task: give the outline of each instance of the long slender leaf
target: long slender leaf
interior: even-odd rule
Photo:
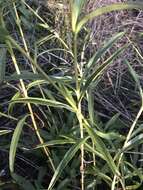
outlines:
[[[72,27],[73,33],[76,29],[76,25],[78,20],[78,18],[81,12],[81,10],[85,2],[85,0],[72,0],[71,5],[72,19]]]
[[[92,64],[95,64],[98,60],[98,59],[102,57],[107,50],[112,47],[115,42],[122,37],[123,37],[124,33],[125,32],[121,32],[117,34],[110,39],[103,47],[99,49],[95,55],[93,55],[93,56],[89,61],[87,64],[87,67],[88,69],[94,65]]]
[[[48,146],[62,145],[65,144],[73,144],[76,142],[73,140],[62,139],[58,139],[56,140],[52,140],[39,145],[37,145],[35,149]]]
[[[84,86],[83,87],[81,91],[80,99],[82,98],[88,88],[92,82],[96,80],[100,75],[101,77],[102,72],[106,69],[109,64],[111,64],[114,59],[125,50],[127,46],[126,45],[124,46],[118,50],[111,56],[100,66],[99,67],[96,71],[92,73],[90,77],[88,77],[87,81],[86,81]]]
[[[91,138],[94,143],[96,147],[97,151],[99,151],[100,155],[101,153],[104,159],[108,164],[109,167],[113,173],[113,174],[117,174],[120,175],[118,169],[113,160],[113,159],[110,154],[104,143],[101,139],[95,132],[93,129],[94,128],[92,128],[85,123],[85,128]]]
[[[120,115],[119,113],[118,113],[114,115],[106,124],[104,128],[105,131],[111,127],[109,126],[111,126],[116,123],[116,122]]]
[[[132,2],[128,3],[129,2],[125,3],[116,3],[109,5],[108,5],[104,7],[99,8],[93,11],[84,17],[77,25],[76,30],[75,28],[75,33],[78,33],[81,29],[87,22],[95,17],[108,13],[110,13],[112,11],[124,10],[129,9],[143,9],[143,3],[139,2]]]
[[[126,59],[125,62],[128,66],[130,72],[137,85],[140,92],[140,96],[141,96],[143,102],[143,98],[142,95],[143,97],[143,92],[139,79],[139,77],[134,70],[130,64]]]
[[[140,134],[136,136],[128,141],[124,147],[124,150],[128,150],[132,148],[137,145],[138,145],[143,142],[143,134]]]
[[[3,135],[7,134],[12,132],[12,130],[0,130],[0,136]]]
[[[33,80],[35,82],[34,80],[45,80],[45,82],[48,82],[44,76],[40,74],[35,74],[31,72],[26,71],[22,71],[22,73],[18,75],[19,74],[13,74],[9,76],[5,76],[5,80],[7,81],[18,80],[22,79],[25,80]],[[70,81],[73,79],[69,76],[64,76],[66,77],[61,76],[51,75],[48,77],[55,82],[61,83],[69,81]]]
[[[13,111],[14,104],[13,103],[9,103],[8,108],[8,115],[10,115]],[[18,99],[16,98],[20,98],[21,94],[19,91],[18,92],[14,94],[14,95],[11,99],[12,101]]]
[[[23,127],[26,119],[28,115],[27,115],[19,121],[17,125],[15,130],[14,131],[11,142],[9,156],[9,168],[11,173],[15,172],[14,171],[14,165],[16,152],[18,144],[18,143],[22,130]]]
[[[64,157],[57,168],[53,176],[49,185],[48,190],[52,190],[52,189],[59,177],[61,173],[70,161],[75,155],[76,153],[80,148],[82,144],[84,144],[89,137],[88,137],[84,139],[80,139],[76,144],[71,147],[65,155]]]
[[[41,105],[45,105],[58,108],[64,108],[71,111],[74,111],[71,107],[66,104],[62,103],[57,101],[51,100],[40,98],[31,97],[29,98],[19,98],[15,100],[10,101],[13,103],[30,103],[34,104],[38,105],[37,104]]]

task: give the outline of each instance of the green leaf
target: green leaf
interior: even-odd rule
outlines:
[[[5,30],[7,29],[1,26],[0,27],[0,43],[5,43],[5,39],[6,40],[8,35],[9,35],[7,30]]]
[[[96,80],[100,75],[101,77],[102,72],[106,69],[109,64],[111,64],[114,59],[118,57],[117,56],[123,52],[127,46],[126,44],[125,46],[124,46],[116,51],[113,55],[108,58],[101,66],[100,65],[98,69],[97,67],[97,70],[92,73],[87,79],[84,86],[82,87],[81,92],[80,98],[81,100],[83,96],[88,88],[92,82]]]
[[[19,183],[20,188],[21,186],[23,190],[36,190],[32,184],[31,182],[30,184],[30,180],[27,180],[23,177],[14,173],[12,175],[13,179],[17,182],[18,185]]]
[[[122,137],[124,136],[114,132],[109,132],[107,133],[106,131],[106,133],[99,131],[96,130],[96,134],[100,137],[104,139],[111,140],[117,139],[122,140],[126,139],[124,138],[126,137]]]
[[[5,75],[6,61],[6,49],[5,48],[1,48],[0,51],[0,82],[4,80],[5,79]]]
[[[12,130],[0,130],[0,136],[3,135],[7,134],[12,132]]]
[[[58,140],[53,140],[46,142],[42,144],[37,145],[35,149],[48,146],[60,145],[67,144],[74,144],[75,142],[76,141],[72,140],[67,139],[69,140],[65,139],[56,139]]]
[[[95,10],[90,13],[83,18],[77,25],[75,31],[75,33],[78,33],[87,22],[95,17],[108,13],[112,12],[113,11],[125,10],[130,9],[143,9],[143,3],[135,2],[137,3],[131,2],[129,3],[116,3],[102,7]]]
[[[18,143],[22,130],[23,127],[26,119],[28,115],[27,115],[19,121],[14,131],[11,142],[9,154],[9,168],[11,173],[15,172],[14,171],[14,167],[16,152],[18,144]]]
[[[136,136],[128,141],[124,147],[123,151],[128,150],[132,148],[137,145],[141,144],[143,141],[143,134],[140,134]]]
[[[137,134],[142,132],[143,130],[143,124],[140,125],[136,127],[138,128],[134,130],[131,136],[131,138],[135,137]]]
[[[72,91],[65,87],[67,86],[61,84],[59,85],[60,91],[64,97],[74,110],[78,109],[77,108],[76,103],[72,95]]]
[[[10,115],[13,111],[14,104],[13,103],[9,103],[8,108],[8,115]],[[16,99],[20,98],[21,94],[19,91],[15,93],[11,100],[12,101],[16,100]]]
[[[26,80],[37,80],[35,79],[40,80],[45,79],[42,75],[38,74],[34,74],[34,73],[26,71],[22,71],[22,73],[20,74],[13,74],[9,76],[6,76],[5,79],[6,81],[19,80],[21,79]]]
[[[19,98],[15,100],[10,101],[13,103],[30,103],[34,104],[38,105],[36,104],[42,105],[59,108],[64,108],[68,110],[73,111],[73,109],[71,107],[66,104],[53,100],[46,99],[40,98],[31,97],[27,98]]]
[[[94,143],[96,147],[96,150],[99,151],[100,155],[101,153],[104,159],[107,163],[109,167],[113,173],[114,174],[120,175],[120,174],[117,167],[114,162],[113,159],[110,154],[109,151],[102,140],[95,132],[93,129],[94,128],[92,128],[86,124],[85,123],[85,128],[91,138]]]
[[[87,94],[88,108],[89,115],[90,121],[93,126],[95,118],[94,115],[95,117],[94,106],[94,96],[91,89],[90,89],[88,93]]]
[[[95,166],[93,167],[87,168],[86,173],[92,175],[97,176],[97,177],[102,179],[109,185],[111,185],[112,181],[112,180],[109,176],[105,174],[103,169],[105,168],[100,168],[100,169]]]
[[[80,139],[80,140],[76,142],[76,144],[71,147],[67,152],[57,168],[53,176],[49,185],[48,190],[52,190],[53,188],[53,187],[58,179],[61,173],[70,161],[75,155],[76,153],[80,148],[82,144],[84,144],[89,137],[88,137],[84,139]]]
[[[72,18],[72,29],[74,33],[76,29],[76,23],[77,25],[78,18],[81,12],[81,10],[85,2],[85,0],[72,0],[71,6]]]
[[[105,53],[108,49],[112,47],[115,42],[122,37],[123,37],[124,33],[125,32],[121,32],[117,34],[110,39],[103,47],[99,49],[95,55],[90,59],[87,65],[88,70],[90,68],[92,68],[93,64],[97,63],[98,59],[100,59]]]
[[[70,183],[70,179],[66,178],[67,179],[62,180],[60,184],[58,185],[57,190],[60,190],[67,189],[67,187],[69,184]]]
[[[125,62],[128,66],[130,72],[137,85],[140,92],[140,95],[142,99],[142,103],[143,101],[143,92],[139,79],[138,75],[136,73],[130,64],[126,59]]]
[[[106,124],[104,130],[105,128],[105,131],[111,127],[109,126],[116,125],[116,122],[120,115],[120,113],[118,113],[114,115]]]

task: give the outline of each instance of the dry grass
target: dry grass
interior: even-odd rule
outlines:
[[[129,121],[131,121],[136,113],[136,109],[139,105],[139,100],[138,95],[134,89],[134,85],[132,80],[128,73],[128,69],[124,62],[125,58],[129,60],[133,64],[133,68],[139,72],[142,60],[132,45],[130,45],[124,55],[117,60],[108,70],[103,77],[98,89],[95,93],[95,101],[97,101],[97,107],[101,112],[108,116],[112,115],[114,113],[118,112],[125,118]],[[125,35],[123,39],[118,42],[105,56],[109,56],[110,55],[123,44],[132,42],[138,50],[140,52],[142,52],[143,46],[143,41],[139,34],[143,31],[143,12],[134,10],[135,11],[126,11],[114,12],[104,15],[92,20],[87,27],[91,31],[89,43],[85,45],[84,49],[87,50],[87,59],[103,45],[105,41],[109,39],[115,34],[122,31],[125,31]],[[69,13],[70,15],[69,7],[65,7],[67,0],[59,1],[42,1],[44,0],[38,2],[40,2],[42,13],[45,19],[49,16],[47,10],[50,10],[53,15],[52,22],[54,19],[54,26],[52,26],[67,43],[69,47],[72,42],[70,28],[70,24],[68,19]],[[93,0],[88,0],[83,12],[89,12],[97,8],[108,4],[120,2],[126,2],[126,0],[101,0],[97,1]],[[60,54],[58,58],[60,62],[65,60],[65,55]],[[69,72],[70,64],[65,63],[68,65],[65,69]],[[137,101],[135,105],[131,104],[135,98]],[[50,59],[54,59],[54,53],[50,55]],[[64,63],[61,67],[65,67]],[[130,86],[130,92],[128,87]],[[100,110],[100,106],[102,109]]]
[[[130,45],[124,55],[117,60],[108,70],[104,76],[100,84],[98,89],[95,93],[95,100],[98,102],[97,107],[102,107],[101,112],[105,112],[105,115],[109,115],[118,112],[125,118],[129,121],[133,119],[139,105],[138,95],[134,88],[134,85],[132,80],[128,73],[128,69],[124,62],[124,59],[128,59],[132,64],[136,71],[139,71],[141,68],[142,60],[132,45]],[[90,46],[90,52],[91,54],[96,51],[104,44],[103,42],[107,41],[112,36],[117,33],[121,31],[125,31],[125,37],[121,40],[115,45],[114,49],[108,51],[108,55],[112,54],[113,51],[117,49],[123,44],[132,42],[137,49],[141,53],[143,49],[143,41],[140,35],[143,30],[143,12],[135,10],[133,11],[127,11],[113,12],[99,17],[91,21],[88,26],[91,30],[90,41],[87,47],[88,49]],[[101,0],[99,1],[89,0],[87,4],[86,10],[89,12],[98,7],[113,3],[121,2],[125,2],[127,0]],[[133,105],[133,101],[136,99],[137,101],[135,105]],[[104,106],[104,111],[102,110]]]

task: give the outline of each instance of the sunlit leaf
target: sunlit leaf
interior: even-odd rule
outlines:
[[[115,58],[125,50],[127,46],[126,45],[124,46],[123,47],[119,49],[112,55],[100,66],[96,69],[97,70],[93,72],[87,79],[85,83],[85,84],[81,90],[81,93],[80,98],[82,98],[88,88],[92,82],[96,80],[103,72],[107,67],[107,66],[111,64]]]
[[[31,97],[32,98],[28,97],[30,98],[19,98],[10,102],[15,103],[30,103],[38,105],[45,105],[58,108],[64,108],[68,110],[73,111],[71,107],[66,104],[56,101],[52,100],[48,100],[48,99]]]
[[[143,9],[143,3],[139,2],[134,2],[136,3],[132,2],[128,2],[126,3],[116,3],[109,5],[99,8],[98,8],[85,16],[83,19],[81,19],[77,25],[76,30],[75,28],[75,33],[78,33],[81,29],[87,22],[95,17],[108,13],[110,13],[112,11],[126,10],[133,9]]]
[[[72,19],[72,30],[75,31],[76,30],[76,26],[78,19],[79,16],[81,12],[81,10],[85,2],[85,0],[73,0],[71,1],[71,5]]]
[[[26,119],[27,117],[27,115],[21,119],[18,123],[14,131],[11,142],[9,156],[9,168],[11,173],[15,172],[14,171],[14,167],[16,152],[18,144],[18,143],[22,130],[23,127]]]

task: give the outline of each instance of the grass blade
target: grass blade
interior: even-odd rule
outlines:
[[[66,139],[58,139],[56,140],[52,140],[39,145],[37,145],[35,149],[48,146],[62,145],[65,144],[74,144],[75,142],[76,141],[72,140],[67,139],[69,140]]]
[[[96,150],[99,151],[100,155],[101,153],[103,157],[106,161],[109,167],[113,173],[114,174],[120,175],[118,169],[113,160],[113,159],[110,154],[104,143],[101,139],[95,132],[93,129],[94,128],[92,128],[86,124],[85,123],[85,128],[91,138],[94,143],[96,147]]]
[[[116,3],[109,5],[108,5],[104,7],[99,8],[93,11],[84,17],[77,25],[76,30],[75,28],[75,33],[78,33],[81,29],[87,22],[95,17],[108,13],[112,12],[113,11],[123,10],[130,9],[143,9],[143,3],[139,2],[133,3],[135,2],[132,2],[128,3]]]
[[[87,65],[87,67],[88,69],[94,65],[92,64],[95,64],[98,60],[98,59],[102,57],[107,50],[112,47],[115,42],[122,37],[123,37],[124,33],[125,32],[121,32],[117,34],[110,39],[102,48],[98,50],[96,54],[90,59]]]
[[[16,152],[18,144],[18,143],[22,130],[23,127],[26,119],[28,115],[27,115],[19,121],[17,125],[15,131],[14,129],[14,134],[13,134],[10,147],[9,158],[9,168],[11,173],[15,172],[14,171],[14,165]]]
[[[71,9],[72,15],[72,27],[73,33],[76,29],[76,26],[78,18],[79,14],[80,15],[83,4],[84,6],[85,0],[72,0],[71,7],[72,11]]]
[[[59,177],[61,173],[67,165],[71,159],[75,156],[76,152],[80,149],[81,145],[85,143],[88,138],[87,136],[87,138],[79,140],[80,141],[76,142],[76,144],[71,147],[68,152],[67,152],[57,168],[55,172],[49,185],[48,190],[52,190],[52,189]]]
[[[3,135],[13,132],[10,130],[0,130],[0,136]]]
[[[98,67],[96,71],[92,73],[90,77],[88,77],[87,81],[86,81],[84,86],[83,87],[81,91],[81,92],[80,98],[81,100],[84,95],[86,91],[92,82],[96,80],[100,75],[101,77],[102,72],[106,69],[109,64],[111,64],[114,59],[118,57],[117,56],[123,52],[127,46],[126,45],[124,46],[118,50],[111,56],[100,66]]]
[[[139,146],[139,143],[140,145],[143,141],[143,134],[140,134],[136,136],[128,141],[125,145],[123,149],[123,151],[126,150],[128,150],[132,148],[137,145]]]
[[[18,98],[17,100],[13,100],[10,102],[15,103],[30,103],[34,104],[38,105],[36,104],[42,105],[54,107],[59,108],[64,108],[68,110],[73,111],[73,109],[69,106],[66,104],[53,100],[46,99],[40,98],[31,97],[29,98]]]
[[[133,78],[137,85],[140,92],[140,95],[142,99],[142,103],[143,101],[143,92],[139,79],[138,75],[136,73],[132,67],[126,59],[125,62],[128,66],[130,72]]]

